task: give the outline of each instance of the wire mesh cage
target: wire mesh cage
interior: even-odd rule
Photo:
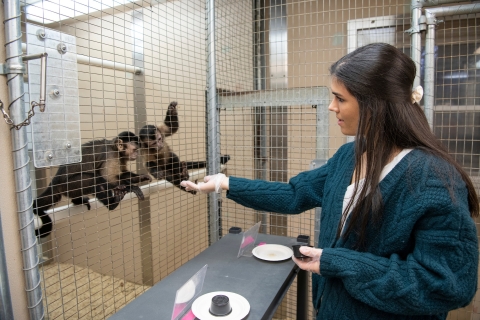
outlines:
[[[114,139],[121,131],[130,131],[137,134],[144,125],[163,125],[170,102],[175,101],[180,120],[179,129],[166,143],[181,161],[205,161],[205,80],[206,76],[205,53],[204,3],[197,1],[180,1],[148,4],[126,1],[83,2],[85,1],[55,2],[43,1],[24,7],[26,29],[32,25],[44,31],[46,46],[55,40],[54,34],[69,35],[75,39],[79,113],[81,142],[103,139]],[[106,318],[208,246],[208,235],[205,198],[181,191],[159,174],[152,182],[141,186],[146,199],[140,201],[129,193],[115,210],[109,210],[97,200],[91,199],[88,207],[69,204],[70,199],[65,199],[48,212],[54,223],[52,234],[42,238],[41,256],[43,260],[40,270],[43,282],[45,312],[50,319],[77,318]],[[32,166],[37,196],[47,187],[56,173],[57,167],[36,168]],[[57,86],[52,71],[47,83],[49,101],[54,101],[54,89],[59,90],[58,97],[70,94]],[[147,173],[146,162],[140,155],[137,160],[128,162],[128,170]],[[190,177],[197,179],[204,176],[205,169],[190,170]],[[73,49],[73,44],[67,46],[67,53]]]
[[[426,86],[428,69],[425,62],[426,48],[411,48],[411,10],[410,1],[215,0],[214,65],[209,64],[208,19],[205,2],[194,0],[153,1],[115,0],[27,0],[21,7],[22,42],[25,53],[49,52],[47,75],[47,116],[34,118],[29,134],[30,170],[34,200],[47,190],[62,166],[69,168],[80,160],[68,155],[86,152],[80,145],[95,140],[106,139],[110,145],[121,132],[129,131],[138,135],[145,125],[170,128],[165,141],[176,157],[177,164],[172,166],[189,175],[190,180],[200,180],[211,171],[210,163],[216,163],[225,174],[253,179],[287,182],[289,178],[323,164],[347,140],[335,126],[334,115],[328,113],[330,80],[328,68],[334,62],[357,47],[374,42],[389,42],[410,55],[420,53],[420,83]],[[47,319],[106,319],[220,238],[234,225],[246,230],[261,220],[261,233],[293,237],[309,235],[313,244],[318,236],[320,208],[294,215],[254,211],[223,197],[219,210],[213,213],[206,195],[188,193],[178,187],[178,180],[168,176],[168,169],[163,173],[153,173],[148,153],[140,148],[138,158],[127,161],[126,170],[149,176],[151,180],[138,183],[145,199],[118,189],[110,192],[127,193],[113,210],[93,196],[78,203],[67,197],[58,200],[51,194],[45,196],[52,203],[45,211],[52,220],[52,232],[40,234],[38,250],[44,313]],[[479,9],[472,7],[463,14],[447,15],[436,26],[432,128],[449,151],[470,175],[480,194],[480,79]],[[39,94],[40,63],[28,62],[29,75],[24,77],[26,112]],[[210,135],[207,114],[209,96],[214,95],[218,114],[218,151],[213,158],[208,152]],[[293,283],[274,319],[294,319],[296,314],[296,283]],[[480,319],[480,298],[476,297],[468,307],[450,312],[449,319]],[[178,115],[178,125],[172,124],[168,111],[172,104]],[[215,87],[209,87],[207,77],[216,78]],[[64,182],[63,193],[72,186]],[[315,316],[311,305],[308,313]],[[49,141],[46,146],[37,141]]]

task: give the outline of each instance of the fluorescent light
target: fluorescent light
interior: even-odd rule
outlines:
[[[452,72],[443,76],[443,79],[467,79],[468,77],[468,72],[463,71],[460,71],[456,72]]]
[[[38,22],[43,24],[47,24],[58,21],[76,17],[81,15],[90,14],[97,11],[111,8],[120,5],[131,2],[130,0],[75,0],[77,1],[69,0],[46,0],[31,4],[25,7],[26,16],[27,20]]]

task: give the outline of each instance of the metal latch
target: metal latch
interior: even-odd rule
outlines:
[[[40,87],[40,97],[39,102],[33,101],[31,103],[31,108],[28,112],[27,118],[22,122],[18,124],[14,124],[13,121],[5,110],[3,103],[0,99],[0,110],[3,114],[4,119],[7,124],[18,130],[22,127],[31,124],[31,118],[35,115],[34,108],[38,106],[41,112],[45,112],[46,90],[46,82],[47,76],[46,72],[47,68],[47,53],[41,53],[21,57],[23,61],[35,60],[36,59],[41,59]],[[25,64],[17,65],[1,64],[0,71],[3,74],[21,74],[25,73]],[[17,99],[9,104],[9,109],[14,102],[18,100]]]

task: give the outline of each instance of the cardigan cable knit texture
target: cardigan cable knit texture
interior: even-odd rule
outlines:
[[[357,236],[351,235],[345,240],[336,238],[336,233],[342,214],[342,201],[354,171],[354,143],[347,143],[323,166],[317,169],[300,173],[287,183],[262,181],[231,177],[227,197],[244,206],[263,211],[291,214],[297,214],[316,207],[322,207],[319,247],[323,249],[320,264],[321,275],[312,274],[313,304],[318,313],[317,319],[445,319],[449,311],[467,305],[474,297],[477,286],[478,250],[476,227],[469,213],[466,186],[459,174],[450,164],[420,149],[415,149],[404,157],[379,184],[384,206],[382,222],[380,226],[368,226],[366,249],[361,251],[353,250]]]

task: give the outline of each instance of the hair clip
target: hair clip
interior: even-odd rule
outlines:
[[[417,86],[412,92],[411,96],[412,104],[416,103],[418,104],[421,100],[423,96],[424,91],[423,90],[422,86]]]

